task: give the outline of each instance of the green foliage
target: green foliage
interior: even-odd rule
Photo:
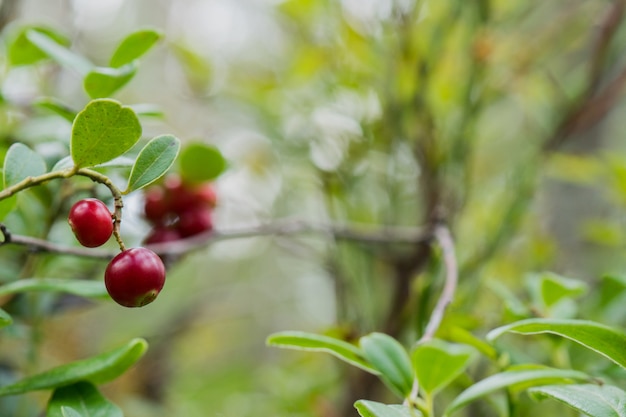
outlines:
[[[360,400],[355,403],[355,407],[361,417],[420,417],[422,414],[416,411],[412,410],[405,406],[399,405],[388,405],[372,401]]]
[[[180,157],[180,164],[181,174],[185,180],[192,182],[201,182],[216,179],[226,168],[226,162],[220,151],[215,147],[200,143],[188,143],[183,148]]]
[[[527,335],[546,333],[553,334],[566,338],[578,343],[592,350],[605,357],[624,368],[626,368],[626,351],[623,346],[626,346],[626,334],[614,328],[590,321],[582,320],[533,319],[529,319],[516,322],[493,330],[486,336],[490,340],[494,340],[499,337],[508,332],[517,333]]]
[[[551,398],[561,402],[580,412],[593,417],[626,417],[626,409],[624,401],[626,397],[626,392],[614,386],[606,385],[597,385],[585,384],[583,385],[551,385],[532,388],[528,391],[534,398],[542,400],[547,398]]]
[[[566,384],[588,380],[590,376],[578,371],[543,368],[531,369],[517,369],[505,371],[491,376],[484,379],[471,386],[454,399],[450,405],[446,408],[445,415],[448,416],[470,403],[480,398],[506,388],[513,389],[524,389],[533,386],[555,384]]]
[[[162,38],[163,34],[157,30],[151,29],[144,29],[132,33],[123,39],[111,57],[109,65],[113,68],[118,68],[130,64],[142,56],[158,42]]]
[[[25,145],[20,143],[15,143],[10,147],[5,156],[3,169],[4,177],[4,188],[12,186],[29,177],[35,177],[44,174],[47,168],[45,162],[40,155],[33,151]]]
[[[123,373],[140,359],[147,349],[148,345],[145,340],[136,338],[132,340],[125,345],[111,351],[85,359],[60,366],[41,373],[27,377],[17,382],[0,387],[0,396],[20,394],[31,391],[41,390],[62,387],[74,384],[80,381],[86,381],[95,384],[101,384],[113,380]]]
[[[55,389],[48,403],[46,417],[61,417],[70,416],[74,413],[79,416],[98,417],[124,417],[121,409],[110,402],[103,396],[93,384],[81,381],[71,385],[65,386]]]
[[[439,340],[434,340],[421,344],[413,351],[412,358],[416,376],[421,388],[428,394],[433,394],[446,386],[462,373],[468,366],[475,352],[474,349],[464,345],[455,345]]]
[[[180,140],[172,135],[163,135],[154,138],[145,145],[140,152],[133,166],[125,193],[137,190],[150,184],[158,179],[167,172],[174,162],[178,154],[180,147]]]
[[[98,99],[90,102],[77,116],[72,126],[71,155],[75,165],[79,167],[90,167],[107,162],[129,150],[140,138],[142,129],[136,114],[128,107],[123,106],[119,102],[108,99]]]
[[[9,64],[14,66],[23,65],[32,65],[48,57],[46,53],[30,40],[29,36],[30,32],[37,32],[43,35],[57,43],[66,46],[69,44],[69,40],[58,32],[50,28],[41,26],[27,26],[20,28],[10,35],[7,42],[8,44],[7,53]]]
[[[0,287],[0,296],[19,293],[30,292],[62,292],[88,298],[102,298],[108,296],[103,283],[99,281],[74,280],[47,278],[33,278],[31,279],[22,279],[5,284]]]
[[[98,98],[109,97],[115,92],[121,88],[131,80],[136,73],[137,69],[136,65],[132,63],[118,68],[98,67],[94,68],[85,76],[83,86],[88,95],[93,99]]]
[[[359,344],[363,352],[364,356],[380,374],[380,377],[390,389],[402,398],[406,398],[410,393],[412,389],[414,378],[414,374],[410,358],[407,352],[401,344],[393,338],[385,334],[379,333],[373,333],[363,337],[359,340]]]

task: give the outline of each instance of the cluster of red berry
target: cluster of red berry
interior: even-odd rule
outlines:
[[[141,307],[153,301],[157,296],[165,284],[165,266],[157,254],[146,248],[138,247],[125,250],[120,253],[111,260],[106,269],[104,282],[108,292],[112,299],[122,306],[131,307]],[[91,248],[101,246],[109,240],[113,232],[113,221],[112,214],[104,203],[97,199],[82,199],[73,205],[69,214],[68,221],[77,239],[83,246]]]
[[[146,219],[152,224],[152,230],[143,242],[151,244],[171,242],[213,230],[212,211],[216,204],[216,193],[211,183],[193,184],[186,183],[178,175],[169,175],[161,184],[150,187],[145,194],[144,214]]]

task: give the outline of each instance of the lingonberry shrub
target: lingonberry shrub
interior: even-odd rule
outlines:
[[[105,204],[100,200],[93,198],[88,198],[79,201],[74,204],[69,212],[68,221],[77,239],[83,246],[91,248],[100,246],[107,242],[113,233],[113,222],[111,213]]]
[[[158,255],[146,248],[139,247],[126,250],[114,257],[108,265],[105,272],[105,284],[110,297],[119,304],[126,307],[141,307],[154,301],[165,284],[165,267]]]

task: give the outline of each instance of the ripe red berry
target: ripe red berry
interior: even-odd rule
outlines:
[[[111,298],[119,304],[128,307],[140,307],[152,303],[163,287],[165,280],[165,267],[158,255],[148,249],[140,247],[126,250],[114,257],[106,268],[105,275],[105,285]]]
[[[87,198],[79,201],[72,206],[68,217],[68,221],[78,241],[85,247],[97,247],[103,245],[111,237],[113,230],[113,225],[112,216],[107,207],[102,201],[92,198]]]
[[[169,213],[170,209],[167,197],[163,188],[156,186],[148,189],[145,194],[144,209],[145,218],[153,223],[158,224],[163,223]]]
[[[199,204],[198,201],[192,190],[185,184],[179,176],[175,175],[172,175],[167,177],[164,183],[165,193],[169,198],[170,204],[170,208],[175,214],[180,215],[185,211]]]
[[[180,233],[177,230],[170,227],[160,226],[155,226],[150,233],[144,240],[144,243],[149,244],[156,244],[176,241],[181,239],[182,237]]]
[[[177,224],[177,229],[183,237],[188,237],[212,230],[213,226],[211,213],[209,209],[201,207],[193,207],[185,211],[180,214]]]

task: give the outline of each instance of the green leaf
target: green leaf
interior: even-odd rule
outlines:
[[[584,414],[594,417],[626,417],[626,392],[614,386],[606,385],[599,386],[597,385],[586,384],[584,385],[554,385],[531,388],[528,392],[535,398],[541,400],[548,398],[552,398],[565,404]]]
[[[143,55],[159,41],[162,37],[162,33],[152,29],[143,29],[128,35],[120,44],[114,53],[110,61],[110,66],[114,68],[118,68],[130,63],[139,58]]]
[[[122,410],[103,396],[95,386],[87,382],[82,381],[68,386],[57,388],[54,392],[48,403],[46,417],[61,417],[70,415],[73,411],[77,415],[89,417],[123,417]],[[73,410],[68,414],[68,410]],[[82,410],[79,414],[77,410]]]
[[[141,358],[147,348],[147,341],[138,338],[132,340],[126,345],[111,351],[86,359],[59,366],[33,376],[27,377],[15,383],[0,387],[0,396],[21,394],[26,392],[60,387],[70,385],[80,381],[87,381],[97,385],[115,379]]]
[[[27,30],[26,35],[27,39],[38,48],[51,58],[64,67],[75,71],[84,76],[93,68],[93,64],[84,57],[75,53],[51,37],[37,30]]]
[[[377,402],[365,400],[359,400],[354,405],[361,417],[419,417],[423,414],[416,410],[410,410],[407,406],[399,405],[389,405]]]
[[[97,99],[91,101],[77,116],[73,124],[70,150],[73,161],[78,167],[91,167],[109,161],[129,150],[140,138],[142,129],[137,117],[131,109],[122,105],[118,102],[110,99]]]
[[[494,340],[505,333],[510,332],[528,335],[546,333],[558,335],[564,337],[580,344],[596,352],[626,369],[626,334],[611,327],[590,321],[580,320],[534,319],[528,319],[520,321],[492,330],[487,336],[487,340]]]
[[[342,340],[327,336],[295,331],[286,331],[273,334],[268,337],[266,343],[271,346],[307,351],[324,352],[328,353],[352,365],[374,374],[379,374],[363,357],[363,352],[356,346]]]
[[[584,294],[587,290],[587,286],[584,282],[567,278],[551,273],[544,273],[539,277],[540,281],[540,290],[543,303],[547,308],[551,307],[566,297],[575,297]]]
[[[137,68],[135,64],[129,64],[119,68],[98,67],[94,68],[85,76],[83,86],[88,95],[93,99],[108,97],[128,83],[136,74]]]
[[[533,386],[552,384],[559,383],[564,384],[571,383],[578,380],[585,380],[589,379],[587,375],[581,372],[570,370],[562,370],[561,369],[543,368],[515,370],[507,371],[493,375],[471,386],[456,397],[446,410],[444,415],[448,416],[459,409],[472,402],[480,398],[502,389],[507,388],[525,388]]]
[[[0,328],[5,327],[12,324],[13,323],[13,319],[12,318],[5,310],[1,309],[0,310]]]
[[[390,389],[402,398],[406,398],[410,393],[413,385],[414,377],[411,361],[407,352],[403,346],[396,340],[390,336],[382,333],[372,333],[361,338],[359,343],[365,357],[376,370],[380,372],[380,377]]]
[[[31,65],[48,58],[47,54],[29,40],[26,33],[30,31],[35,31],[53,40],[60,45],[69,45],[69,41],[66,37],[55,31],[49,28],[41,26],[27,26],[20,29],[9,36],[8,48],[7,52],[9,64],[14,66],[23,65]]]
[[[53,112],[67,120],[72,123],[76,116],[76,111],[64,103],[57,99],[53,97],[45,97],[39,99],[35,101],[35,105],[49,110]]]
[[[74,166],[74,163],[71,156],[66,156],[56,162],[51,171],[52,172],[54,172],[64,170],[70,168]]]
[[[420,345],[413,351],[412,356],[414,368],[419,384],[420,388],[430,394],[440,390],[450,383],[466,369],[475,352],[473,349],[466,345],[452,344],[439,340],[433,340]]]
[[[5,156],[3,172],[4,172],[4,187],[6,188],[16,184],[28,177],[35,177],[46,173],[46,164],[42,157],[27,146],[21,143],[14,143],[8,150]]]
[[[181,152],[180,161],[181,175],[186,181],[193,182],[203,182],[215,179],[226,169],[226,162],[220,151],[216,147],[197,142],[186,145]]]
[[[123,193],[127,193],[144,187],[150,184],[165,174],[172,165],[178,154],[180,147],[180,140],[172,135],[163,135],[154,138],[141,150],[132,169],[127,188]]]
[[[107,297],[108,293],[102,281],[73,280],[48,278],[32,278],[30,279],[22,279],[0,286],[0,296],[16,293],[29,292],[64,292],[87,298],[92,298]]]

